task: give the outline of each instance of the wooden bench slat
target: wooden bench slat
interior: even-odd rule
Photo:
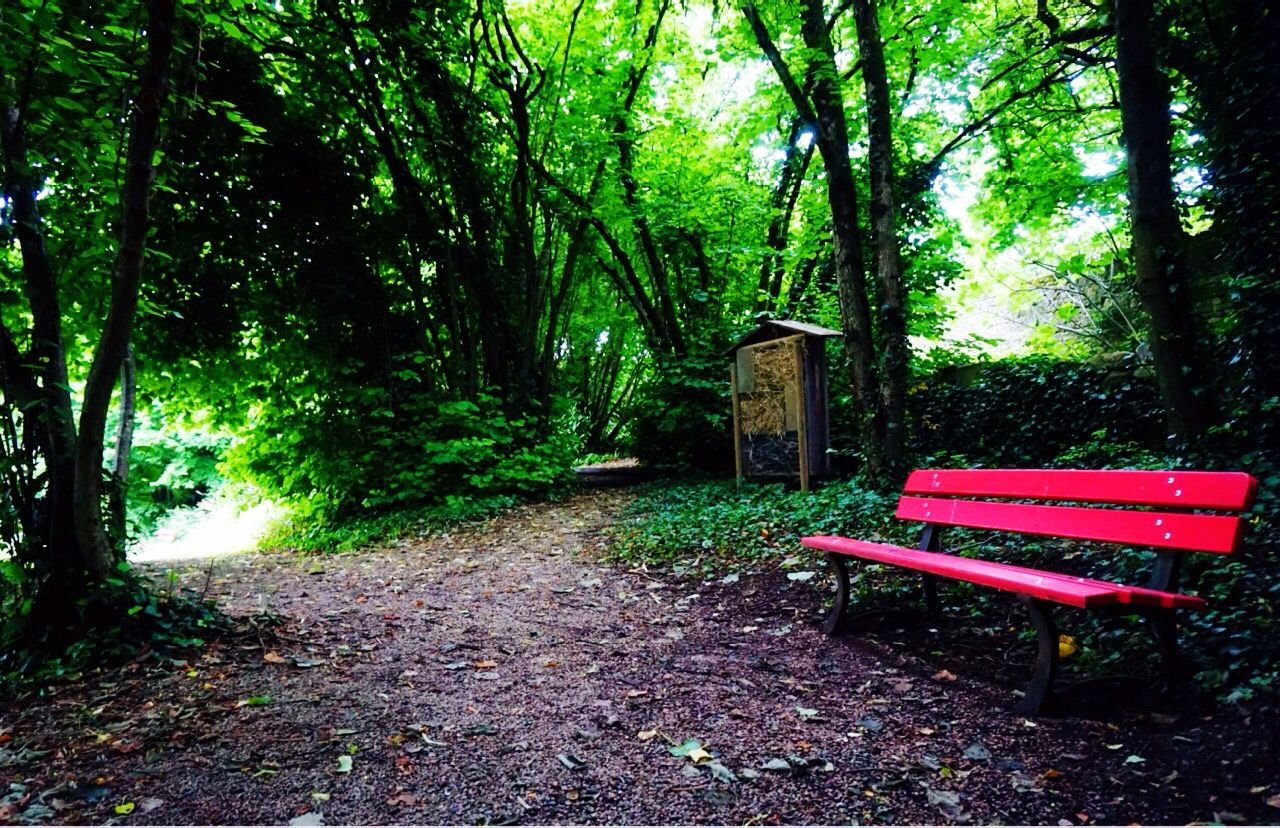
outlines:
[[[921,469],[912,472],[904,488],[904,494],[1056,500],[1228,511],[1242,511],[1252,506],[1258,481],[1245,472],[1111,470],[966,469]]]
[[[899,566],[914,570],[1049,599],[1082,607],[1117,604],[1196,610],[1206,606],[1205,600],[1197,596],[1179,594],[993,562],[834,536],[814,536],[801,539],[801,543],[808,547]],[[1064,600],[1063,595],[1084,601]],[[988,578],[996,578],[1000,583],[991,583]]]
[[[1089,608],[1120,603],[1120,586],[1071,580],[1050,573],[999,563],[832,536],[804,537],[801,542],[808,547],[904,567],[921,572],[942,576],[1083,608]]]
[[[1142,586],[1134,586],[1053,572],[972,558],[961,558],[939,552],[926,552],[922,550],[831,535],[817,535],[801,539],[800,543],[810,548],[870,559],[910,569],[917,569],[919,561],[931,565],[939,559],[921,555],[941,555],[949,561],[960,561],[1005,569],[1013,569],[1043,578],[1054,578],[1074,584],[1100,587],[1115,594],[1115,603],[1143,607],[1163,607],[1167,609],[1203,609],[1208,604],[1201,596],[1176,593],[1165,593]],[[957,576],[929,569],[930,575]],[[961,564],[965,572],[974,571],[974,567]],[[1048,598],[1045,594],[1036,598]],[[959,580],[970,580],[964,576]]]
[[[1139,511],[962,500],[934,497],[903,496],[897,504],[897,518],[938,524],[1158,548],[1228,554],[1237,550],[1243,534],[1243,522],[1240,517],[1181,513]]]

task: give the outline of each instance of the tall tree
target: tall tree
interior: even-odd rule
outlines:
[[[1139,297],[1150,318],[1150,343],[1158,385],[1168,410],[1170,428],[1185,439],[1199,437],[1217,418],[1217,409],[1200,354],[1202,345],[1191,292],[1192,274],[1185,247],[1185,236],[1175,202],[1170,144],[1172,133],[1170,82],[1158,63],[1153,27],[1154,0],[1114,0],[1116,68],[1127,174],[1133,251]]]
[[[804,0],[801,9],[801,32],[809,54],[809,70],[814,82],[808,95],[796,81],[754,3],[747,2],[741,7],[756,39],[802,119],[816,125],[816,139],[826,174],[827,200],[832,219],[832,257],[838,293],[845,344],[848,351],[853,392],[859,426],[860,440],[870,474],[878,477],[884,469],[884,450],[876,428],[880,403],[870,303],[863,256],[863,244],[858,219],[857,193],[849,153],[849,133],[835,54],[822,0]]]
[[[37,591],[30,619],[35,636],[74,624],[74,607],[92,586],[102,586],[123,560],[123,547],[108,540],[104,527],[102,490],[106,414],[128,348],[137,308],[149,214],[148,206],[161,117],[166,98],[168,65],[173,51],[176,0],[149,0],[145,29],[146,57],[134,94],[129,97],[128,140],[115,264],[111,274],[109,308],[85,385],[78,433],[75,425],[62,322],[64,312],[55,264],[46,243],[44,226],[37,208],[37,195],[45,185],[44,175],[33,162],[28,145],[29,128],[36,118],[37,85],[45,80],[37,40],[13,76],[0,79],[5,94],[0,127],[4,160],[4,191],[11,206],[13,229],[20,248],[32,326],[30,355],[4,374],[6,381],[39,389],[37,417],[45,429],[38,444],[46,469],[43,516],[35,537],[26,538],[30,546],[20,553],[34,571]],[[22,376],[27,364],[37,365],[32,378]],[[14,338],[6,329],[3,340],[12,344]],[[35,38],[51,36],[41,31]]]
[[[877,409],[877,432],[883,446],[884,471],[894,480],[905,473],[906,400],[910,353],[908,341],[902,263],[897,227],[898,197],[895,180],[891,94],[875,0],[853,0],[853,6],[868,120],[868,155],[871,183],[870,213],[875,254],[875,269],[879,296],[880,404]]]

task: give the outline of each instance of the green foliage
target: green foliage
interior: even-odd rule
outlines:
[[[285,549],[305,553],[345,552],[365,549],[402,538],[421,536],[447,530],[457,525],[481,521],[517,504],[519,499],[509,495],[474,496],[470,495],[446,495],[437,505],[412,508],[402,508],[383,513],[361,514],[346,518],[335,517],[322,511],[299,510],[292,514],[259,542],[264,549]]]
[[[612,538],[612,552],[625,561],[692,568],[696,563],[712,570],[730,565],[772,563],[797,552],[799,538],[806,534],[855,534],[863,537],[902,539],[902,528],[890,521],[894,499],[850,481],[832,482],[806,494],[779,484],[744,483],[740,489],[729,481],[718,480],[694,483],[661,482],[645,487],[629,505]]]
[[[1110,465],[1104,451],[1091,456],[1063,453],[1099,438],[1108,443],[1134,443],[1144,446],[1160,446],[1164,439],[1164,415],[1156,389],[1142,369],[1120,362],[1109,367],[1035,359],[1019,359],[942,369],[920,381],[912,391],[909,404],[913,423],[913,448],[924,464],[924,458],[947,458],[948,465],[1027,467],[1076,464],[1091,460],[1087,465]]]
[[[732,464],[731,393],[726,360],[716,354],[666,360],[654,371],[651,379],[637,394],[631,413],[632,427],[632,453],[654,468],[691,468],[705,470],[723,470]]]
[[[73,616],[60,619],[55,627],[45,627],[40,638],[33,639],[25,622],[30,600],[17,607],[9,603],[13,593],[0,593],[0,689],[11,691],[79,678],[86,673],[134,658],[176,657],[203,645],[207,640],[230,631],[232,622],[201,592],[188,587],[179,587],[175,573],[170,573],[163,584],[149,584],[140,579],[127,563],[121,562],[116,575],[91,588],[76,602]],[[0,566],[0,576],[12,574]]]
[[[424,507],[465,515],[465,497],[483,504],[546,495],[565,483],[576,447],[566,434],[530,417],[509,415],[494,396],[481,395],[476,401],[442,400],[430,392],[400,390],[395,394],[382,387],[358,387],[338,381],[322,386],[308,380],[260,406],[251,419],[251,429],[233,444],[224,466],[231,477],[248,481],[269,495],[293,505],[303,525],[315,528],[327,521]]]
[[[131,537],[143,537],[153,532],[164,518],[175,509],[195,506],[224,482],[218,467],[232,440],[229,435],[167,425],[154,413],[146,423],[135,431],[133,448],[131,454],[127,509],[128,529]]]

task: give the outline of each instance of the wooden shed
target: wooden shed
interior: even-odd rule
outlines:
[[[811,478],[830,473],[826,339],[841,336],[838,331],[793,321],[771,319],[760,324],[730,348],[735,461],[738,479],[749,478],[776,479],[798,479],[802,490],[808,491]]]

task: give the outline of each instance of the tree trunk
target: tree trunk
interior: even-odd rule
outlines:
[[[126,351],[121,370],[120,416],[115,443],[115,454],[112,466],[112,485],[110,495],[110,520],[112,541],[123,546],[127,538],[127,499],[130,457],[132,448],[135,423],[136,395],[136,366],[131,345]]]
[[[832,215],[833,259],[844,336],[849,355],[852,382],[862,444],[869,474],[877,478],[884,471],[884,454],[876,426],[879,410],[877,369],[861,237],[857,214],[857,196],[849,155],[848,129],[833,48],[826,22],[822,0],[803,0],[802,37],[811,54],[813,83],[811,99],[817,128],[817,140],[826,172],[828,200]]]
[[[1273,398],[1280,398],[1280,338],[1274,329],[1280,314],[1280,258],[1276,254],[1276,224],[1280,211],[1280,85],[1275,82],[1275,67],[1280,65],[1280,19],[1273,0],[1213,0],[1197,6],[1178,6],[1187,29],[1186,42],[1174,44],[1174,56],[1184,62],[1178,67],[1189,80],[1188,90],[1197,100],[1201,116],[1199,126],[1209,150],[1207,166],[1213,205],[1213,234],[1218,240],[1218,255],[1239,319],[1234,335],[1242,374],[1238,396],[1245,409],[1257,412]],[[1271,447],[1280,449],[1280,426],[1250,430],[1246,440],[1271,440]]]
[[[755,307],[756,313],[773,311],[778,304],[784,275],[782,258],[787,246],[790,225],[797,199],[812,156],[813,142],[803,148],[799,146],[801,139],[813,126],[797,116],[791,123],[777,182],[770,203],[773,214],[767,230],[766,251],[761,263]]]
[[[880,301],[880,405],[877,412],[877,431],[883,450],[884,471],[894,483],[905,474],[904,462],[907,388],[910,352],[907,336],[903,278],[896,220],[898,205],[894,169],[890,92],[875,0],[854,0],[853,4],[867,108],[871,186],[870,212],[875,250],[875,265]]]
[[[47,473],[47,486],[40,543],[44,550],[38,557],[43,563],[41,576],[74,582],[81,558],[73,530],[73,500],[76,442],[75,424],[61,328],[61,312],[57,284],[44,242],[35,195],[39,186],[27,165],[25,138],[26,113],[9,104],[0,113],[0,137],[3,148],[6,198],[9,202],[13,229],[20,246],[25,288],[32,315],[32,343],[28,357],[39,375],[39,403],[23,414],[41,421]]]
[[[1185,240],[1174,199],[1170,142],[1172,133],[1170,83],[1158,66],[1152,38],[1153,0],[1115,0],[1116,60],[1123,139],[1126,147],[1129,202],[1138,293],[1151,321],[1150,342],[1159,389],[1167,409],[1170,428],[1180,437],[1193,439],[1203,434],[1217,418],[1215,402],[1198,358],[1198,326],[1190,293],[1191,271],[1184,249]]]
[[[149,224],[149,198],[161,116],[167,89],[167,67],[172,50],[176,0],[151,0],[148,5],[148,56],[140,78],[140,89],[132,103],[133,121],[126,158],[120,245],[113,275],[110,306],[104,328],[87,377],[80,420],[79,442],[75,465],[74,529],[87,569],[95,577],[102,580],[116,567],[118,551],[110,544],[104,528],[101,490],[106,418],[116,380],[128,351],[137,307],[146,234]]]

